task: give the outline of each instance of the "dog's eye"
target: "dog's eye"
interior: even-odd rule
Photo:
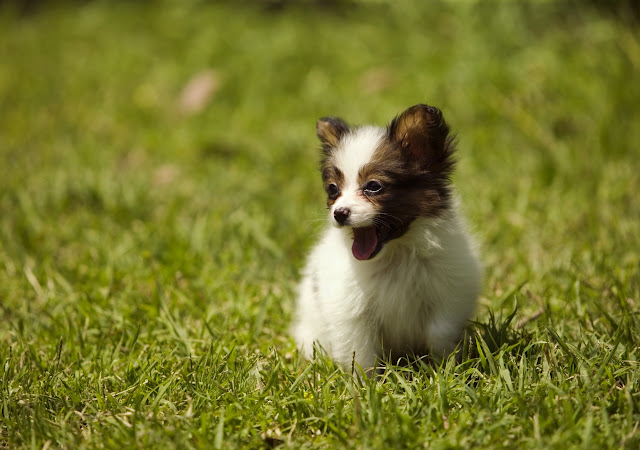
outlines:
[[[383,188],[382,184],[379,182],[375,180],[371,180],[365,185],[364,190],[365,194],[376,194],[381,192]]]
[[[338,197],[340,193],[339,189],[337,185],[333,183],[329,184],[325,187],[325,188],[328,195],[330,199],[334,199]]]

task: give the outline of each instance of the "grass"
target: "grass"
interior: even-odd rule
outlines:
[[[71,448],[388,447],[475,448],[637,448],[640,444],[640,316],[640,149],[640,34],[633,20],[585,5],[501,2],[423,3],[339,2],[331,9],[312,2],[268,8],[262,2],[91,2],[45,5],[23,14],[13,5],[0,6],[0,448]],[[469,221],[483,245],[486,280],[476,322],[469,330],[463,363],[445,362],[440,366],[388,367],[381,380],[355,381],[320,354],[310,363],[301,360],[288,333],[299,270],[322,225],[324,216],[314,124],[320,115],[339,115],[353,123],[382,123],[418,101],[438,105],[458,134],[460,163],[455,178]],[[193,76],[208,73],[213,93],[202,109],[189,112],[179,108],[181,92]]]

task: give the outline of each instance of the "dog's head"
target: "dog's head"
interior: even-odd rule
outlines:
[[[367,126],[351,127],[341,119],[333,117],[320,118],[317,123],[317,134],[322,144],[322,156],[321,169],[331,221],[337,227],[350,227],[353,231],[352,255],[359,260],[367,260],[376,256],[387,242],[403,235],[417,217],[438,217],[449,207],[450,195],[450,176],[455,162],[453,157],[454,147],[453,139],[439,109],[425,105],[415,105],[398,116],[385,128]]]

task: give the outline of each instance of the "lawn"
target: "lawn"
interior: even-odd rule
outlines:
[[[100,1],[0,4],[0,448],[248,448],[278,446],[297,448],[636,448],[640,447],[640,21],[629,9],[599,8],[573,2],[467,2],[299,1],[166,1],[146,2]],[[423,102],[439,106],[458,136],[459,162],[454,180],[470,224],[481,244],[486,277],[475,322],[469,328],[462,361],[409,367],[389,365],[380,379],[356,380],[319,353],[312,362],[302,361],[288,332],[300,268],[325,223],[324,196],[319,175],[315,121],[319,116],[338,115],[353,123],[384,124],[408,106]]]

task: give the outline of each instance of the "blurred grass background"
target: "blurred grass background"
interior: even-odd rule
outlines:
[[[602,363],[599,346],[624,327],[625,368],[637,378],[637,361],[640,246],[640,124],[640,39],[637,10],[631,2],[416,2],[170,1],[7,2],[0,4],[0,356],[3,362],[0,446],[142,445],[221,445],[225,436],[242,446],[270,443],[306,446],[314,430],[325,430],[317,445],[358,445],[371,432],[364,421],[345,435],[326,427],[330,420],[289,409],[279,425],[290,437],[264,435],[275,429],[272,411],[248,408],[251,402],[280,394],[237,385],[283,378],[265,367],[299,374],[302,369],[287,330],[293,307],[298,270],[324,222],[324,198],[317,169],[318,152],[314,126],[319,116],[338,115],[350,122],[384,124],[410,105],[425,102],[440,107],[459,138],[459,167],[454,179],[470,223],[482,244],[487,276],[477,320],[483,325],[518,306],[516,320],[530,328],[542,341],[557,336]],[[533,426],[525,411],[511,442],[529,438],[538,445],[580,441],[585,429],[558,430],[556,419]],[[447,433],[443,413],[423,430],[452,445],[497,445],[501,432],[480,427],[469,435],[462,426]],[[606,447],[628,442],[639,422],[638,396],[634,395],[608,437],[600,421],[593,419]],[[428,434],[406,435],[395,436],[408,447],[423,442]],[[191,392],[187,375],[207,378],[211,384]],[[567,379],[580,368],[560,366]]]

